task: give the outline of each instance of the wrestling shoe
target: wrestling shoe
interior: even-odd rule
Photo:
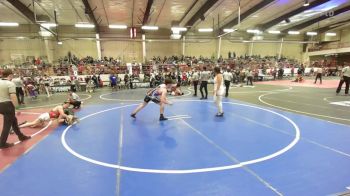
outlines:
[[[167,118],[166,118],[163,116],[162,115],[159,119],[159,121],[164,121],[169,119]]]
[[[7,143],[0,145],[0,149],[3,149],[8,148],[14,146],[14,144],[12,143]]]
[[[22,135],[18,137],[21,142],[22,140],[22,142],[31,138],[31,136]]]
[[[223,117],[224,115],[224,113],[218,113],[217,112],[216,117]]]

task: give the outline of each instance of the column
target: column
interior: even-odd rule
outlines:
[[[145,34],[142,34],[142,51],[143,63],[147,62],[146,61],[146,45],[145,38]]]
[[[183,36],[182,49],[182,55],[185,56],[185,36]]]
[[[101,60],[102,59],[101,48],[100,40],[98,39],[100,39],[99,34],[96,34],[96,41],[97,51],[98,59]]]
[[[279,52],[278,57],[278,59],[281,59],[282,52],[283,48],[283,44],[284,40],[283,37],[281,40]]]
[[[217,55],[217,59],[219,59],[221,54],[221,44],[222,38],[220,35],[218,42],[218,48]]]

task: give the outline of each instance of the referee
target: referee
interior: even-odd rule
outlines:
[[[18,126],[18,122],[16,117],[15,114],[15,106],[19,105],[18,104],[17,101],[15,85],[13,82],[11,82],[13,75],[11,70],[9,69],[5,69],[2,74],[3,78],[0,82],[0,114],[4,115],[3,129],[1,133],[0,142],[0,147],[1,149],[10,147],[14,145],[13,143],[7,143],[7,139],[10,132],[11,126],[18,137],[21,142],[30,138],[30,136],[25,136],[20,130]]]
[[[200,74],[200,82],[201,80],[200,87],[201,96],[203,96],[199,99],[204,100],[202,99],[207,99],[208,94],[208,90],[207,85],[208,85],[208,81],[210,78],[210,72],[206,70],[206,67],[203,67],[203,71]],[[203,87],[205,91],[205,95],[204,97],[203,91]]]
[[[197,96],[197,88],[199,81],[199,74],[197,70],[195,69],[193,74],[192,77],[192,81],[194,88],[194,95],[192,96]]]
[[[229,69],[227,70],[223,73],[223,76],[224,82],[226,89],[225,97],[228,97],[229,88],[230,86],[230,82],[231,82],[233,78],[233,74],[231,73]]]

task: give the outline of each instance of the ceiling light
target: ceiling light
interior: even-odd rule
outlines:
[[[51,32],[47,31],[44,30],[43,32],[43,30],[38,33],[43,37],[48,37],[52,36]]]
[[[247,31],[248,33],[261,34],[262,32],[256,29],[248,29]]]
[[[274,30],[267,31],[271,34],[280,34],[282,32],[275,30]]]
[[[95,26],[95,25],[87,23],[79,23],[74,25],[76,26],[74,27],[81,28],[94,28]]]
[[[305,0],[304,4],[303,5],[304,7],[305,5],[305,7],[310,5],[308,0]]]
[[[157,26],[142,26],[141,29],[146,30],[157,30],[160,28]]]
[[[214,30],[211,28],[201,28],[197,30],[200,32],[211,32]]]
[[[62,45],[64,43],[62,41],[58,41],[57,43],[58,45]]]
[[[19,24],[18,23],[10,22],[0,22],[0,26],[8,27],[19,26]]]
[[[317,35],[317,32],[307,32],[306,34],[310,36],[314,36]]]
[[[298,31],[288,31],[288,34],[293,35],[299,35],[301,33]]]
[[[183,27],[172,27],[171,30],[174,31],[180,31],[178,32],[183,31],[187,31],[187,28]]]
[[[231,33],[237,30],[238,29],[223,29],[223,32],[227,33]]]
[[[42,26],[48,28],[52,27],[56,27],[58,25],[54,23],[41,23],[43,24],[39,24]]]
[[[330,32],[325,34],[327,36],[336,36],[336,33]]]
[[[127,29],[127,25],[109,25],[109,28],[112,29]]]

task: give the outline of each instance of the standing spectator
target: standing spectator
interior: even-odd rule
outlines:
[[[322,84],[322,77],[323,71],[323,67],[321,67],[317,69],[316,74],[317,72],[314,84],[316,84],[316,83],[319,77],[320,81],[320,84]]]
[[[199,74],[197,70],[195,69],[193,74],[192,77],[192,81],[194,88],[194,95],[192,96],[197,96],[197,88],[199,81]]]
[[[247,83],[247,86],[250,81],[250,85],[253,86],[253,73],[251,69],[249,69],[251,68],[247,69],[246,73],[247,79],[246,85]]]
[[[95,87],[98,88],[99,84],[98,79],[94,73],[92,77],[93,78],[91,78],[94,83]]]
[[[45,74],[43,80],[44,82],[45,90],[47,94],[48,99],[50,96],[51,96],[49,88],[50,88],[50,78],[46,75]]]
[[[223,76],[224,82],[226,89],[225,97],[228,97],[228,94],[230,86],[230,82],[232,81],[233,77],[233,76],[230,70],[229,69],[227,70],[223,73]]]
[[[208,81],[210,78],[210,72],[206,70],[206,67],[203,67],[203,71],[200,74],[200,82],[201,80],[200,88],[201,96],[203,96],[199,99],[202,99],[200,100],[207,99],[208,93],[208,89],[207,87]],[[205,93],[205,97],[203,93],[203,88],[204,88]]]
[[[4,117],[3,128],[0,139],[0,148],[6,148],[10,147],[14,145],[13,143],[7,143],[7,139],[10,132],[11,127],[18,137],[20,141],[24,141],[30,138],[30,136],[27,136],[22,133],[19,128],[17,119],[15,115],[15,107],[17,107],[17,101],[15,85],[13,82],[11,82],[13,75],[12,76],[12,71],[8,69],[5,69],[2,74],[3,78],[0,82],[0,112]]]
[[[124,76],[124,84],[125,88],[129,89],[129,81],[130,83],[129,79],[129,75],[127,74],[126,74]]]
[[[21,77],[17,77],[11,81],[15,84],[16,88],[16,94],[18,102],[20,105],[23,104],[24,104],[24,93],[23,88],[24,86],[23,81]]]
[[[117,78],[114,73],[112,74],[111,75],[109,79],[110,79],[110,85],[112,88],[112,89],[116,88],[117,84]]]

